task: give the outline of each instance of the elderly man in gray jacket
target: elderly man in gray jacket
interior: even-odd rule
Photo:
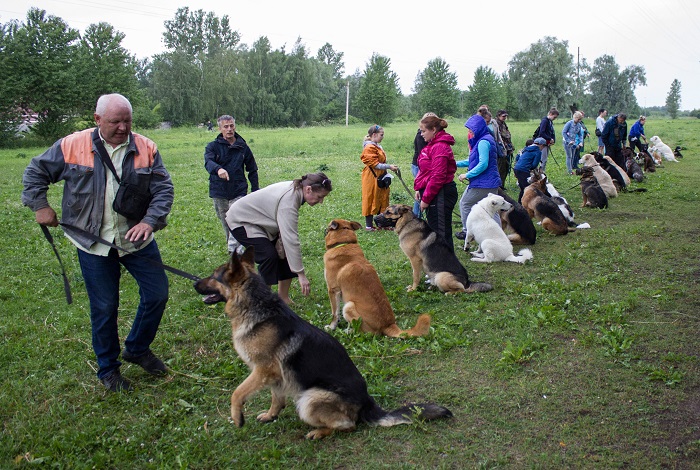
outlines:
[[[90,304],[92,343],[98,366],[97,376],[109,391],[131,391],[133,386],[120,373],[119,354],[125,361],[137,364],[153,375],[165,374],[166,366],[150,349],[160,323],[168,298],[168,278],[160,264],[161,256],[152,232],[165,227],[174,197],[173,184],[154,142],[143,136],[131,132],[132,110],[130,102],[123,95],[111,94],[98,98],[94,116],[97,126],[62,138],[44,153],[32,159],[24,172],[22,202],[33,210],[38,224],[55,227],[59,225],[57,214],[47,201],[47,192],[50,184],[64,181],[61,224],[67,236],[77,248],[78,257]],[[140,301],[128,336],[121,351],[117,325],[119,302],[119,288],[122,264],[139,285]],[[147,197],[135,211],[145,213],[139,220],[128,218],[115,210],[114,201],[120,188],[120,182],[134,186]],[[134,254],[125,254],[120,250],[95,241],[95,236],[100,238]],[[105,164],[110,160],[114,171]]]

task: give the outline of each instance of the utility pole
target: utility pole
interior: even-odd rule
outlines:
[[[349,121],[349,81],[348,79],[346,86],[346,127],[348,127]]]

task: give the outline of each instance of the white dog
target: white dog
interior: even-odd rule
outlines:
[[[532,251],[526,248],[521,250],[517,257],[513,253],[512,244],[501,227],[494,219],[494,215],[502,211],[507,211],[513,206],[501,196],[494,194],[490,194],[473,206],[467,218],[466,224],[467,232],[467,242],[474,240],[478,243],[479,248],[476,252],[472,252],[472,261],[488,263],[498,261],[506,261],[522,263],[532,259]]]
[[[617,197],[618,194],[611,177],[600,165],[596,160],[594,155],[590,154],[586,154],[580,158],[583,166],[592,167],[594,172],[594,176],[602,189],[608,198]]]
[[[649,149],[650,153],[655,154],[653,153],[658,152],[665,160],[669,161],[678,162],[678,161],[674,155],[673,151],[669,146],[662,142],[658,136],[653,136],[650,140],[652,145]]]

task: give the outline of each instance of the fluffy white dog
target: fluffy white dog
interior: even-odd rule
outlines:
[[[522,264],[533,258],[531,250],[526,248],[521,250],[516,257],[513,253],[512,244],[501,227],[494,219],[494,215],[502,211],[507,211],[513,206],[501,196],[494,194],[490,194],[473,206],[467,218],[466,224],[467,232],[467,242],[474,240],[478,243],[479,249],[472,253],[472,261],[488,263],[498,261],[508,261]]]
[[[674,155],[673,151],[669,146],[662,142],[658,136],[653,136],[650,140],[652,145],[649,149],[650,153],[658,152],[665,160],[669,161],[678,162],[678,161]]]

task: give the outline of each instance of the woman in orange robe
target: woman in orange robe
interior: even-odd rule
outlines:
[[[378,125],[374,125],[368,129],[368,133],[364,140],[361,160],[365,166],[364,167],[361,174],[362,188],[362,214],[365,218],[366,231],[372,231],[376,230],[373,224],[373,216],[382,212],[389,206],[389,187],[383,188],[379,188],[377,184],[377,178],[385,175],[388,168],[395,172],[399,166],[386,163],[387,160],[386,155],[381,145],[384,135],[384,129]]]

